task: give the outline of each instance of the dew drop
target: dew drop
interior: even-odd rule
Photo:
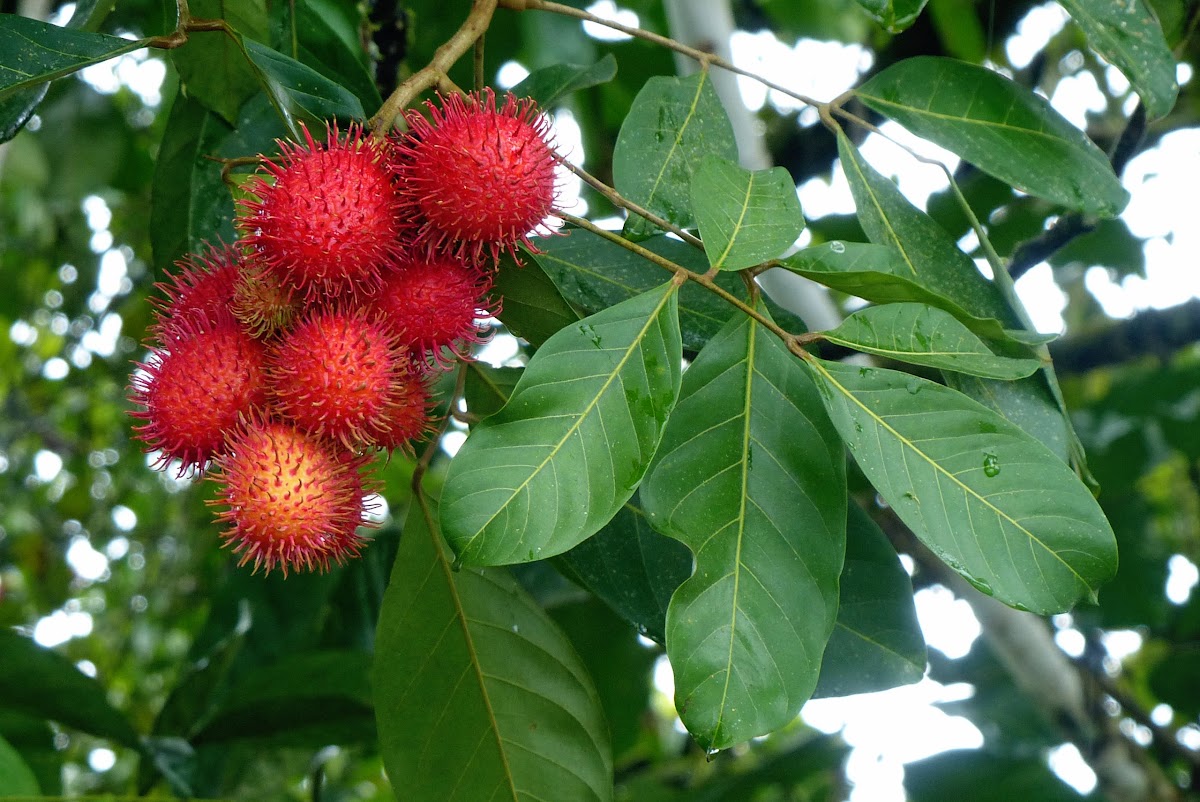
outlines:
[[[829,243],[829,247],[832,252],[838,254],[842,254],[845,252],[846,248],[844,243],[840,241],[833,241]]]
[[[1000,472],[1000,468],[999,461],[996,455],[991,453],[985,453],[983,461],[983,469],[985,476],[990,478],[997,476]]]
[[[711,762],[716,758],[719,753],[719,749],[708,749],[705,754],[707,762]]]

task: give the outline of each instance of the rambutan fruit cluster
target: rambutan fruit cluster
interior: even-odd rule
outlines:
[[[237,242],[186,256],[159,287],[148,357],[138,365],[131,382],[135,436],[157,455],[156,468],[175,465],[180,473],[211,471],[224,543],[256,570],[324,570],[358,554],[366,543],[359,531],[369,525],[369,497],[381,488],[369,471],[372,452],[406,450],[432,432],[432,378],[486,339],[487,319],[499,313],[491,294],[495,264],[501,253],[515,253],[555,210],[555,160],[548,123],[531,102],[508,95],[500,105],[491,91],[428,103],[428,117],[410,109],[407,132],[379,139],[353,124],[344,134],[331,124],[322,143],[304,131],[304,142],[281,142],[278,159],[263,159],[236,211]]]

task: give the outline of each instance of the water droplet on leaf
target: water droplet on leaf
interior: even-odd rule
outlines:
[[[829,247],[832,252],[838,254],[843,254],[847,248],[844,243],[840,241],[833,241],[829,243]]]

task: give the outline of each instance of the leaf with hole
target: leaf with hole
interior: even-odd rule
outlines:
[[[679,390],[682,355],[677,315],[677,286],[671,282],[564,328],[546,341],[531,360],[505,407],[476,426],[450,465],[441,504],[443,534],[463,564],[498,565],[542,559],[568,550],[603,527],[632,495],[652,457]]]
[[[640,492],[648,519],[656,529],[683,542],[695,554],[696,572],[675,591],[667,613],[666,644],[674,674],[676,707],[689,731],[705,749],[724,748],[782,727],[795,717],[816,686],[823,652],[836,618],[839,580],[845,548],[846,483],[844,451],[810,378],[779,339],[740,311],[694,360],[685,375],[680,400]]]

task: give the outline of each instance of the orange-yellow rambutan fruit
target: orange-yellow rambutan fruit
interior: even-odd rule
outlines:
[[[256,266],[248,266],[241,271],[235,284],[230,308],[233,314],[252,336],[259,339],[265,339],[275,335],[290,326],[299,312],[300,305],[275,273]]]
[[[229,450],[215,461],[219,471],[212,477],[220,487],[218,498],[209,503],[225,507],[216,517],[229,526],[222,538],[240,557],[239,566],[249,563],[268,572],[278,567],[286,577],[289,570],[327,570],[331,563],[341,564],[359,554],[364,542],[357,528],[371,525],[365,517],[364,497],[373,489],[365,486],[360,471],[365,459],[330,442],[305,433],[286,423],[253,416],[245,418],[230,439]]]

